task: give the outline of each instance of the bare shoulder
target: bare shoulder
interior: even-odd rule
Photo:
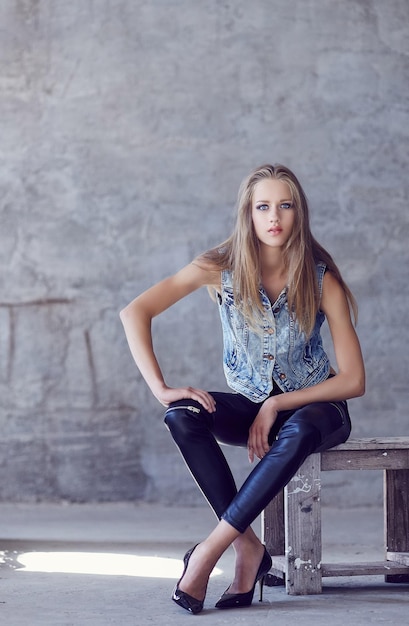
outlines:
[[[350,320],[350,315],[348,301],[345,292],[343,288],[335,276],[329,271],[327,271],[324,276],[323,283],[321,304],[321,308],[328,317],[346,317]]]
[[[219,266],[215,262],[205,258],[203,256],[199,256],[192,261],[191,265],[198,269],[200,273],[201,272],[204,283],[206,286],[211,287],[219,291],[221,287],[221,271]]]
[[[205,286],[214,286],[218,281],[220,284],[220,271],[211,265],[207,265],[200,263],[195,260],[182,268],[170,278],[176,283],[182,283],[190,286],[194,289]]]
[[[339,282],[332,273],[332,272],[327,270],[324,275],[323,282],[323,293],[326,291],[336,291],[341,290],[343,293],[343,290]]]

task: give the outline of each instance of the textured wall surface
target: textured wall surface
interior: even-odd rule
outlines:
[[[405,0],[238,0],[234,1],[50,0],[2,0],[0,7],[0,258],[1,262],[0,331],[0,499],[7,500],[119,500],[142,499],[194,503],[201,500],[162,422],[162,408],[149,392],[132,362],[118,316],[119,309],[153,282],[174,271],[229,234],[238,185],[249,169],[266,161],[282,162],[295,169],[310,199],[314,234],[333,254],[360,303],[359,332],[367,366],[367,396],[351,402],[355,436],[409,435],[408,341],[409,127],[409,3]],[[216,309],[204,290],[189,297],[154,322],[158,355],[169,383],[225,390],[221,365],[220,329]],[[327,501],[365,503],[381,498],[381,477],[365,473],[328,476]],[[226,450],[240,482],[249,470],[245,451]]]

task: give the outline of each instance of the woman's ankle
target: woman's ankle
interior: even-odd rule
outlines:
[[[236,552],[239,552],[249,550],[260,550],[264,547],[260,540],[253,532],[246,533],[248,532],[242,534],[233,542],[233,546]]]

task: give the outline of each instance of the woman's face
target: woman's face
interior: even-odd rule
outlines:
[[[282,248],[287,242],[292,232],[295,220],[295,210],[293,206],[291,190],[286,182],[275,179],[266,178],[260,181],[255,185],[252,200],[252,219],[256,235],[259,240],[261,245],[273,248]]]

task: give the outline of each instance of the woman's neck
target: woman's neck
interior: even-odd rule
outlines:
[[[262,277],[266,276],[267,277],[274,276],[277,278],[281,278],[287,274],[287,270],[286,268],[281,250],[277,249],[270,249],[264,250],[262,248],[260,255],[260,261],[261,275]]]
[[[263,287],[272,303],[276,301],[280,294],[287,285],[288,277],[287,269],[285,266],[282,254],[268,254],[261,258],[261,280]],[[276,252],[275,250],[270,252]]]

